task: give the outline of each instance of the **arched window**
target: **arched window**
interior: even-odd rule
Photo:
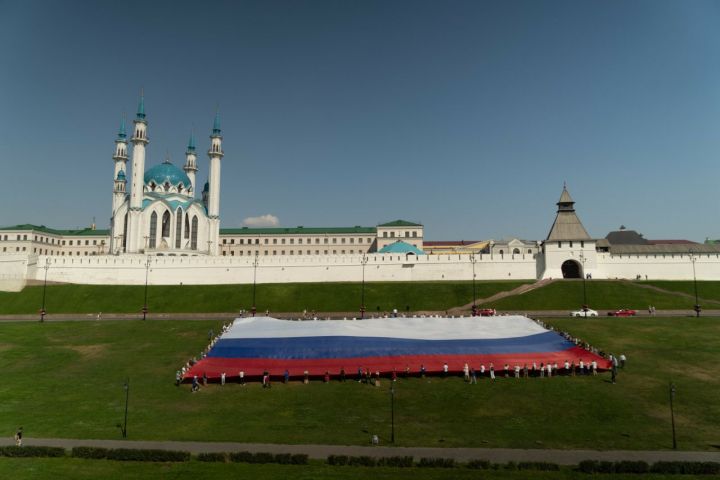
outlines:
[[[197,233],[198,225],[198,220],[197,216],[193,216],[192,223],[191,244],[191,249],[193,250],[197,250],[197,239],[198,231]]]
[[[181,248],[182,231],[182,227],[183,213],[182,208],[179,208],[176,213],[176,231],[175,238],[176,236],[175,244],[175,248]]]
[[[499,250],[499,254],[502,256],[504,254],[504,250],[500,249],[502,250]]]
[[[157,233],[157,212],[152,212],[150,219],[150,225],[149,248],[153,249],[156,247]]]
[[[190,228],[189,217],[187,213],[185,215],[185,222],[184,237],[185,239],[189,239],[190,235]]]
[[[520,249],[518,248],[514,248],[513,250],[513,254],[520,254]]]
[[[127,213],[126,213],[124,217],[124,223],[122,239],[122,247],[124,251],[126,249],[127,235],[128,215]]]
[[[170,189],[170,184],[169,182],[165,182],[164,186],[164,190],[167,191],[171,190]]]
[[[162,237],[166,238],[170,236],[170,229],[171,217],[169,211],[166,210],[163,215],[162,220]]]

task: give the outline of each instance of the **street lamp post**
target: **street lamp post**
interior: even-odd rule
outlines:
[[[42,267],[45,271],[43,289],[42,304],[40,312],[40,322],[44,322],[44,318],[46,314],[45,304],[46,300],[46,293],[47,277],[48,271],[50,267],[50,258],[47,256],[45,265]]]
[[[394,445],[395,440],[394,417],[394,403],[395,393],[394,384],[396,383],[391,380],[391,387],[390,391],[391,395],[391,443],[393,443]]]
[[[675,390],[675,385],[671,382],[669,388],[670,407],[671,415],[672,437],[673,449],[677,449],[676,435],[674,417],[674,411],[673,402],[675,394],[676,388]]]
[[[149,271],[151,264],[151,260],[149,256],[147,257],[146,266],[145,288],[144,291],[144,303],[142,311],[143,315],[143,320],[146,320],[146,316],[148,312],[147,300],[148,296],[148,283]]]
[[[587,298],[586,281],[587,275],[585,269],[586,259],[583,253],[581,251],[580,258],[582,265],[583,295],[583,312],[587,318],[588,305]]]
[[[364,252],[361,260],[362,270],[362,284],[361,297],[360,316],[362,320],[364,318],[364,314],[366,310],[365,305],[365,267],[368,260],[366,255]]]
[[[254,270],[253,271],[253,286],[252,305],[251,310],[253,318],[256,313],[256,278],[258,263],[258,253],[256,250],[253,265]]]
[[[129,390],[129,376],[123,386],[126,394],[125,401],[125,405],[124,422],[123,426],[118,425],[121,429],[122,434],[123,438],[127,438],[127,426],[128,412]]]
[[[696,317],[699,317],[701,312],[701,307],[699,303],[698,293],[697,286],[696,271],[695,264],[697,259],[694,255],[694,253],[691,249],[689,253],[692,264],[693,272],[694,289],[695,299],[694,311],[696,312]]]
[[[477,316],[478,310],[476,302],[477,301],[476,288],[476,281],[475,268],[476,258],[474,253],[470,253],[470,259],[472,266],[472,275],[473,295],[472,316]]]

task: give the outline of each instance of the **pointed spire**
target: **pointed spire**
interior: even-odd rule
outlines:
[[[218,106],[216,110],[216,113],[213,126],[213,132],[212,130],[213,135],[220,135],[221,131],[220,125],[219,106]]]
[[[166,150],[166,154],[165,158],[163,162],[164,164],[168,164],[172,163],[170,159],[169,150]]]
[[[118,139],[123,141],[126,137],[126,124],[125,115],[123,114],[118,134]]]
[[[195,152],[196,148],[195,142],[194,131],[191,131],[191,134],[189,138],[187,149],[187,153]]]
[[[144,91],[141,87],[140,97],[138,105],[137,118],[140,120],[144,120],[145,118],[144,95]]]
[[[562,193],[557,205],[566,209],[572,209],[575,202],[571,197],[567,189],[566,183],[564,181],[563,189]]]

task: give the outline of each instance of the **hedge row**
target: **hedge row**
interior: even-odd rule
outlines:
[[[254,453],[243,451],[242,452],[224,453],[225,452],[203,453],[198,454],[197,459],[204,462],[226,462],[230,461],[234,462],[259,464],[270,463],[285,464],[304,465],[308,463],[308,455],[302,454],[275,454],[263,452]]]
[[[714,462],[685,462],[679,461],[671,462],[661,461],[650,465],[646,462],[642,461],[616,461],[618,462],[586,460],[581,462],[578,466],[578,470],[585,473],[630,473],[643,474],[648,473],[671,474],[689,474],[712,475],[720,474],[720,463]]]
[[[375,458],[367,456],[356,456],[330,455],[327,459],[328,464],[342,466],[370,466],[397,467],[401,468],[412,467],[414,464],[412,456],[399,456]]]
[[[98,447],[74,447],[71,454],[73,457],[91,459],[104,459],[122,461],[138,461],[161,462],[184,462],[190,460],[190,452],[152,449],[127,449],[123,448],[115,449],[110,449]]]
[[[26,446],[22,447],[14,446],[4,446],[0,448],[0,456],[11,457],[61,457],[65,456],[65,449],[60,447],[32,446]]]

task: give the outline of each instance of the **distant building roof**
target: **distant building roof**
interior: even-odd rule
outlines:
[[[634,230],[626,230],[622,226],[620,230],[609,232],[605,238],[612,245],[643,245],[648,244],[648,241],[640,234]]]
[[[30,231],[35,231],[49,234],[62,235],[96,236],[105,236],[109,235],[109,230],[101,230],[89,228],[71,230],[55,229],[47,227],[43,225],[39,226],[31,224],[22,224],[20,225],[0,227],[0,230],[7,231],[11,230]]]
[[[480,240],[474,241],[469,241],[461,240],[459,241],[424,241],[423,244],[425,246],[466,246],[473,245],[478,243],[485,242]]]
[[[416,223],[410,222],[403,220],[398,219],[398,220],[393,221],[385,223],[378,225],[380,227],[420,227],[423,225]]]
[[[682,239],[668,239],[666,240],[647,240],[648,244],[655,245],[681,244],[688,245],[695,245],[699,243],[688,240]]]
[[[292,228],[275,227],[261,228],[252,228],[248,227],[234,228],[220,228],[220,235],[281,235],[290,234],[301,235],[344,234],[376,234],[376,227],[363,227],[359,226],[351,227],[331,227],[327,228],[321,227],[307,227],[299,226]]]
[[[401,240],[397,240],[397,241],[391,244],[387,245],[377,252],[383,254],[385,253],[396,254],[407,254],[424,255],[425,253],[421,250],[416,247]]]
[[[687,254],[691,253],[696,254],[720,254],[720,245],[698,244],[648,244],[644,245],[610,245],[610,254]]]

